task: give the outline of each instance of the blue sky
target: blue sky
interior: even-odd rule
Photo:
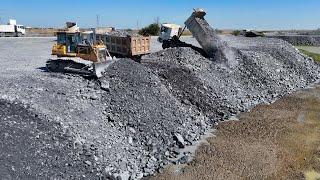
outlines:
[[[191,13],[194,7],[203,7],[207,12],[206,18],[210,24],[216,28],[225,29],[313,29],[320,28],[320,0],[270,0],[266,1],[258,0],[162,0],[61,0],[8,0],[0,3],[0,16],[2,24],[7,22],[9,18],[15,18],[18,22],[27,26],[46,27],[63,27],[65,21],[76,21],[82,27],[94,27],[96,24],[96,18],[98,14],[100,18],[100,25],[107,26],[114,26],[118,28],[132,28],[141,27],[153,22],[158,16],[161,22],[168,22],[182,24]]]

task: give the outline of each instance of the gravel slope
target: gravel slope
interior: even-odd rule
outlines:
[[[6,104],[19,103],[16,108],[35,115],[36,119],[31,116],[1,122],[1,127],[7,127],[11,121],[20,122],[9,128],[18,128],[22,133],[35,128],[35,133],[13,135],[13,131],[8,134],[11,138],[8,143],[15,144],[24,136],[35,144],[29,153],[22,151],[13,151],[15,146],[2,147],[1,152],[15,152],[14,156],[24,156],[28,159],[37,159],[33,154],[42,149],[38,162],[32,161],[30,167],[24,168],[7,159],[0,159],[6,168],[2,172],[18,179],[28,177],[24,174],[30,170],[33,174],[30,178],[59,177],[69,179],[85,176],[85,179],[95,179],[99,177],[139,178],[153,174],[168,164],[188,161],[189,154],[183,154],[182,159],[172,160],[179,155],[179,149],[199,139],[213,122],[217,122],[241,111],[247,110],[259,103],[270,102],[283,95],[312,84],[319,79],[319,66],[309,59],[303,56],[289,44],[281,40],[262,38],[240,38],[221,36],[224,41],[237,52],[236,58],[221,62],[214,62],[205,58],[190,48],[178,48],[166,50],[144,57],[141,65],[127,59],[122,59],[111,65],[104,77],[99,80],[87,79],[77,75],[58,74],[45,72],[43,68],[53,42],[53,38],[34,38],[0,39],[0,60],[4,68],[0,68],[0,97]],[[55,148],[56,141],[45,141],[46,138],[55,140],[56,135],[59,141],[57,151],[44,148],[48,146]],[[36,121],[46,125],[39,130],[30,123]],[[53,157],[62,157],[48,162],[45,157],[52,152]],[[68,171],[69,164],[74,165],[74,171]],[[9,118],[11,114],[5,114],[2,119]],[[43,144],[36,139],[44,138]],[[57,164],[61,168],[50,168]],[[13,169],[21,169],[18,173]],[[189,42],[195,41],[189,38]],[[44,168],[46,173],[42,174]]]
[[[161,51],[144,57],[143,64],[153,69],[176,97],[180,98],[181,101],[187,101],[198,108],[214,121],[220,120],[241,111],[245,111],[260,103],[269,103],[282,96],[293,91],[307,86],[315,82],[319,79],[319,66],[303,55],[296,49],[288,43],[278,39],[256,38],[249,38],[229,36],[222,36],[229,46],[235,49],[238,53],[236,59],[229,59],[225,62],[221,62],[217,63],[205,58],[195,51],[189,48],[178,48]]]
[[[276,38],[284,40],[294,45],[299,46],[320,46],[320,36],[318,35],[279,35],[276,35],[272,36],[266,36],[272,38]]]

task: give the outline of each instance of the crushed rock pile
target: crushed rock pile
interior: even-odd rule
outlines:
[[[98,80],[85,79],[76,75],[54,74],[47,74],[40,77],[21,77],[19,86],[13,83],[8,83],[4,90],[11,93],[15,98],[8,102],[0,102],[1,110],[1,128],[0,134],[1,140],[6,142],[1,155],[6,157],[1,166],[0,174],[10,178],[17,179],[28,177],[32,179],[44,179],[48,177],[54,177],[64,179],[95,179],[100,178],[137,179],[154,174],[169,164],[186,162],[190,154],[186,152],[181,159],[173,160],[180,155],[180,149],[193,144],[214,124],[240,112],[245,111],[260,103],[269,103],[291,92],[308,86],[318,81],[320,74],[320,67],[313,60],[306,57],[288,43],[279,39],[234,37],[220,37],[238,53],[231,59],[226,60],[231,63],[213,61],[204,57],[198,52],[190,48],[173,48],[160,51],[143,57],[140,64],[128,59],[121,59],[111,65],[103,77]],[[24,99],[23,105],[17,105],[13,102]],[[33,104],[29,109],[24,104]],[[5,108],[10,109],[17,109],[13,113]],[[24,159],[16,162],[14,158]],[[0,99],[11,99],[3,96]],[[29,110],[25,111],[22,107]]]
[[[78,149],[74,149],[75,139],[68,131],[65,131],[60,124],[52,121],[44,120],[38,117],[38,115],[26,109],[26,106],[16,102],[11,102],[0,100],[0,117],[1,121],[0,132],[1,148],[0,155],[1,159],[0,168],[0,173],[1,179],[45,179],[51,177],[66,179],[72,178],[77,179],[85,177],[92,179],[96,178],[96,174],[90,173],[90,168],[85,162],[87,162],[85,155],[79,155]]]
[[[294,45],[299,46],[320,46],[320,35],[276,35],[272,36],[267,36],[271,38],[276,38],[284,40]]]
[[[224,38],[232,48],[237,49],[237,56],[233,59],[226,60],[229,62],[236,62],[232,65],[223,62],[219,63],[205,58],[195,51],[190,48],[177,48],[164,50],[144,57],[141,63],[152,69],[158,74],[162,81],[172,93],[182,102],[188,102],[197,108],[214,122],[224,119],[239,112],[246,111],[256,105],[262,103],[270,103],[279,98],[293,91],[303,88],[318,81],[320,76],[320,72],[319,65],[309,58],[303,55],[296,49],[288,43],[283,40],[262,38],[253,39],[241,37],[230,36]]]
[[[113,31],[105,33],[108,35],[121,37],[125,37],[129,36],[138,37],[142,35],[140,35],[136,32],[135,31],[119,30],[115,30]]]

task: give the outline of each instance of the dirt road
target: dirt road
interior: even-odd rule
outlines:
[[[317,87],[290,95],[270,105],[260,105],[254,108],[251,112],[239,115],[239,121],[230,121],[222,123],[217,126],[216,137],[208,138],[208,143],[201,146],[197,152],[197,155],[194,162],[186,166],[173,166],[168,169],[162,174],[152,179],[258,179],[320,179],[320,87]]]

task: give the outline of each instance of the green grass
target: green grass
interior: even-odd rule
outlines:
[[[320,63],[320,54],[315,53],[311,52],[301,49],[299,49],[300,52],[312,58],[316,61]]]

